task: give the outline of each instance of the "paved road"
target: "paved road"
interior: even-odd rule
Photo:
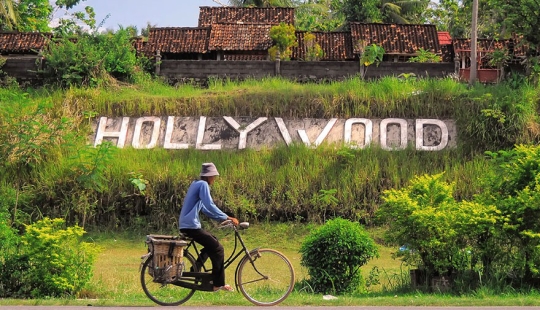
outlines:
[[[439,307],[417,306],[398,307],[394,306],[336,306],[307,307],[305,306],[298,307],[286,306],[273,306],[265,309],[280,310],[356,310],[411,310],[415,309],[422,310],[540,310],[539,306],[531,307]],[[88,306],[0,306],[0,310],[84,310],[88,310],[94,308],[98,308],[101,310],[147,310],[152,307],[96,307]],[[257,308],[256,306],[221,306],[193,307],[180,306],[178,307],[160,307],[164,309],[176,309],[180,308],[183,310],[206,310],[210,309],[215,310],[251,310]]]

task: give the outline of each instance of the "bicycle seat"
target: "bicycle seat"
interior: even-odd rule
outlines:
[[[192,238],[181,232],[180,232],[178,236],[178,238],[181,240],[190,241],[194,240]]]

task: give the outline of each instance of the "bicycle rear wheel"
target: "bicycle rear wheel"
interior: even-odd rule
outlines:
[[[293,266],[287,258],[279,252],[272,249],[259,249],[251,252],[250,255],[253,263],[247,255],[239,262],[237,273],[237,284],[240,291],[249,301],[256,305],[263,306],[269,306],[278,304],[288,297],[294,287],[295,278]]]
[[[195,291],[194,289],[190,289],[179,286],[172,283],[161,283],[155,282],[151,274],[153,274],[152,259],[151,255],[144,263],[141,270],[141,275],[140,277],[143,290],[148,297],[157,304],[164,306],[173,306],[182,304],[191,298]],[[192,255],[186,252],[183,259],[184,263],[184,271],[188,271],[192,270],[198,273],[198,269],[195,263],[196,262]]]

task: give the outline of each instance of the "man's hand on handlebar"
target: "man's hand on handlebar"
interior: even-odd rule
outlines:
[[[228,217],[227,220],[233,221],[231,222],[235,225],[233,226],[238,226],[239,224],[239,223],[238,219],[237,219],[233,217]]]

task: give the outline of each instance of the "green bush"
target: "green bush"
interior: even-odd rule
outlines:
[[[352,292],[358,289],[361,283],[362,277],[359,268],[378,255],[378,251],[375,243],[360,224],[339,218],[328,221],[328,222],[307,236],[301,246],[301,264],[307,268],[310,277],[308,282],[312,287],[314,291],[324,293],[341,293]]]
[[[131,43],[131,39],[127,30],[121,29],[115,33],[95,34],[82,33],[76,39],[65,37],[51,42],[44,51],[45,65],[42,73],[46,83],[63,87],[76,86],[95,86],[109,81],[108,75],[122,81],[132,81],[138,73],[140,64],[135,51]]]
[[[93,264],[96,258],[98,249],[91,244],[79,241],[85,231],[80,227],[74,226],[63,229],[64,221],[60,219],[50,219],[46,218],[31,225],[27,225],[18,251],[4,260],[0,266],[0,277],[1,297],[35,298],[48,297],[74,296],[81,291],[90,280],[93,273]]]
[[[537,218],[540,211],[540,145],[517,145],[513,150],[490,153],[494,166],[493,172],[485,176],[486,182],[486,190],[477,199],[483,203],[496,205],[505,221],[500,226],[500,230],[504,232],[505,246],[499,248],[499,255],[494,256],[505,262],[505,269],[515,283],[538,284],[540,280],[540,223]]]
[[[471,270],[478,272],[487,257],[493,254],[493,249],[488,247],[493,237],[496,233],[496,225],[501,221],[498,210],[492,205],[484,205],[479,203],[463,201],[458,203],[453,196],[453,185],[442,181],[442,173],[435,175],[427,175],[416,177],[411,181],[409,186],[399,189],[388,190],[384,192],[383,203],[377,213],[378,218],[389,226],[385,236],[388,241],[400,245],[406,245],[409,250],[401,253],[402,260],[409,264],[424,271],[428,279],[434,276],[447,276],[461,274]]]

